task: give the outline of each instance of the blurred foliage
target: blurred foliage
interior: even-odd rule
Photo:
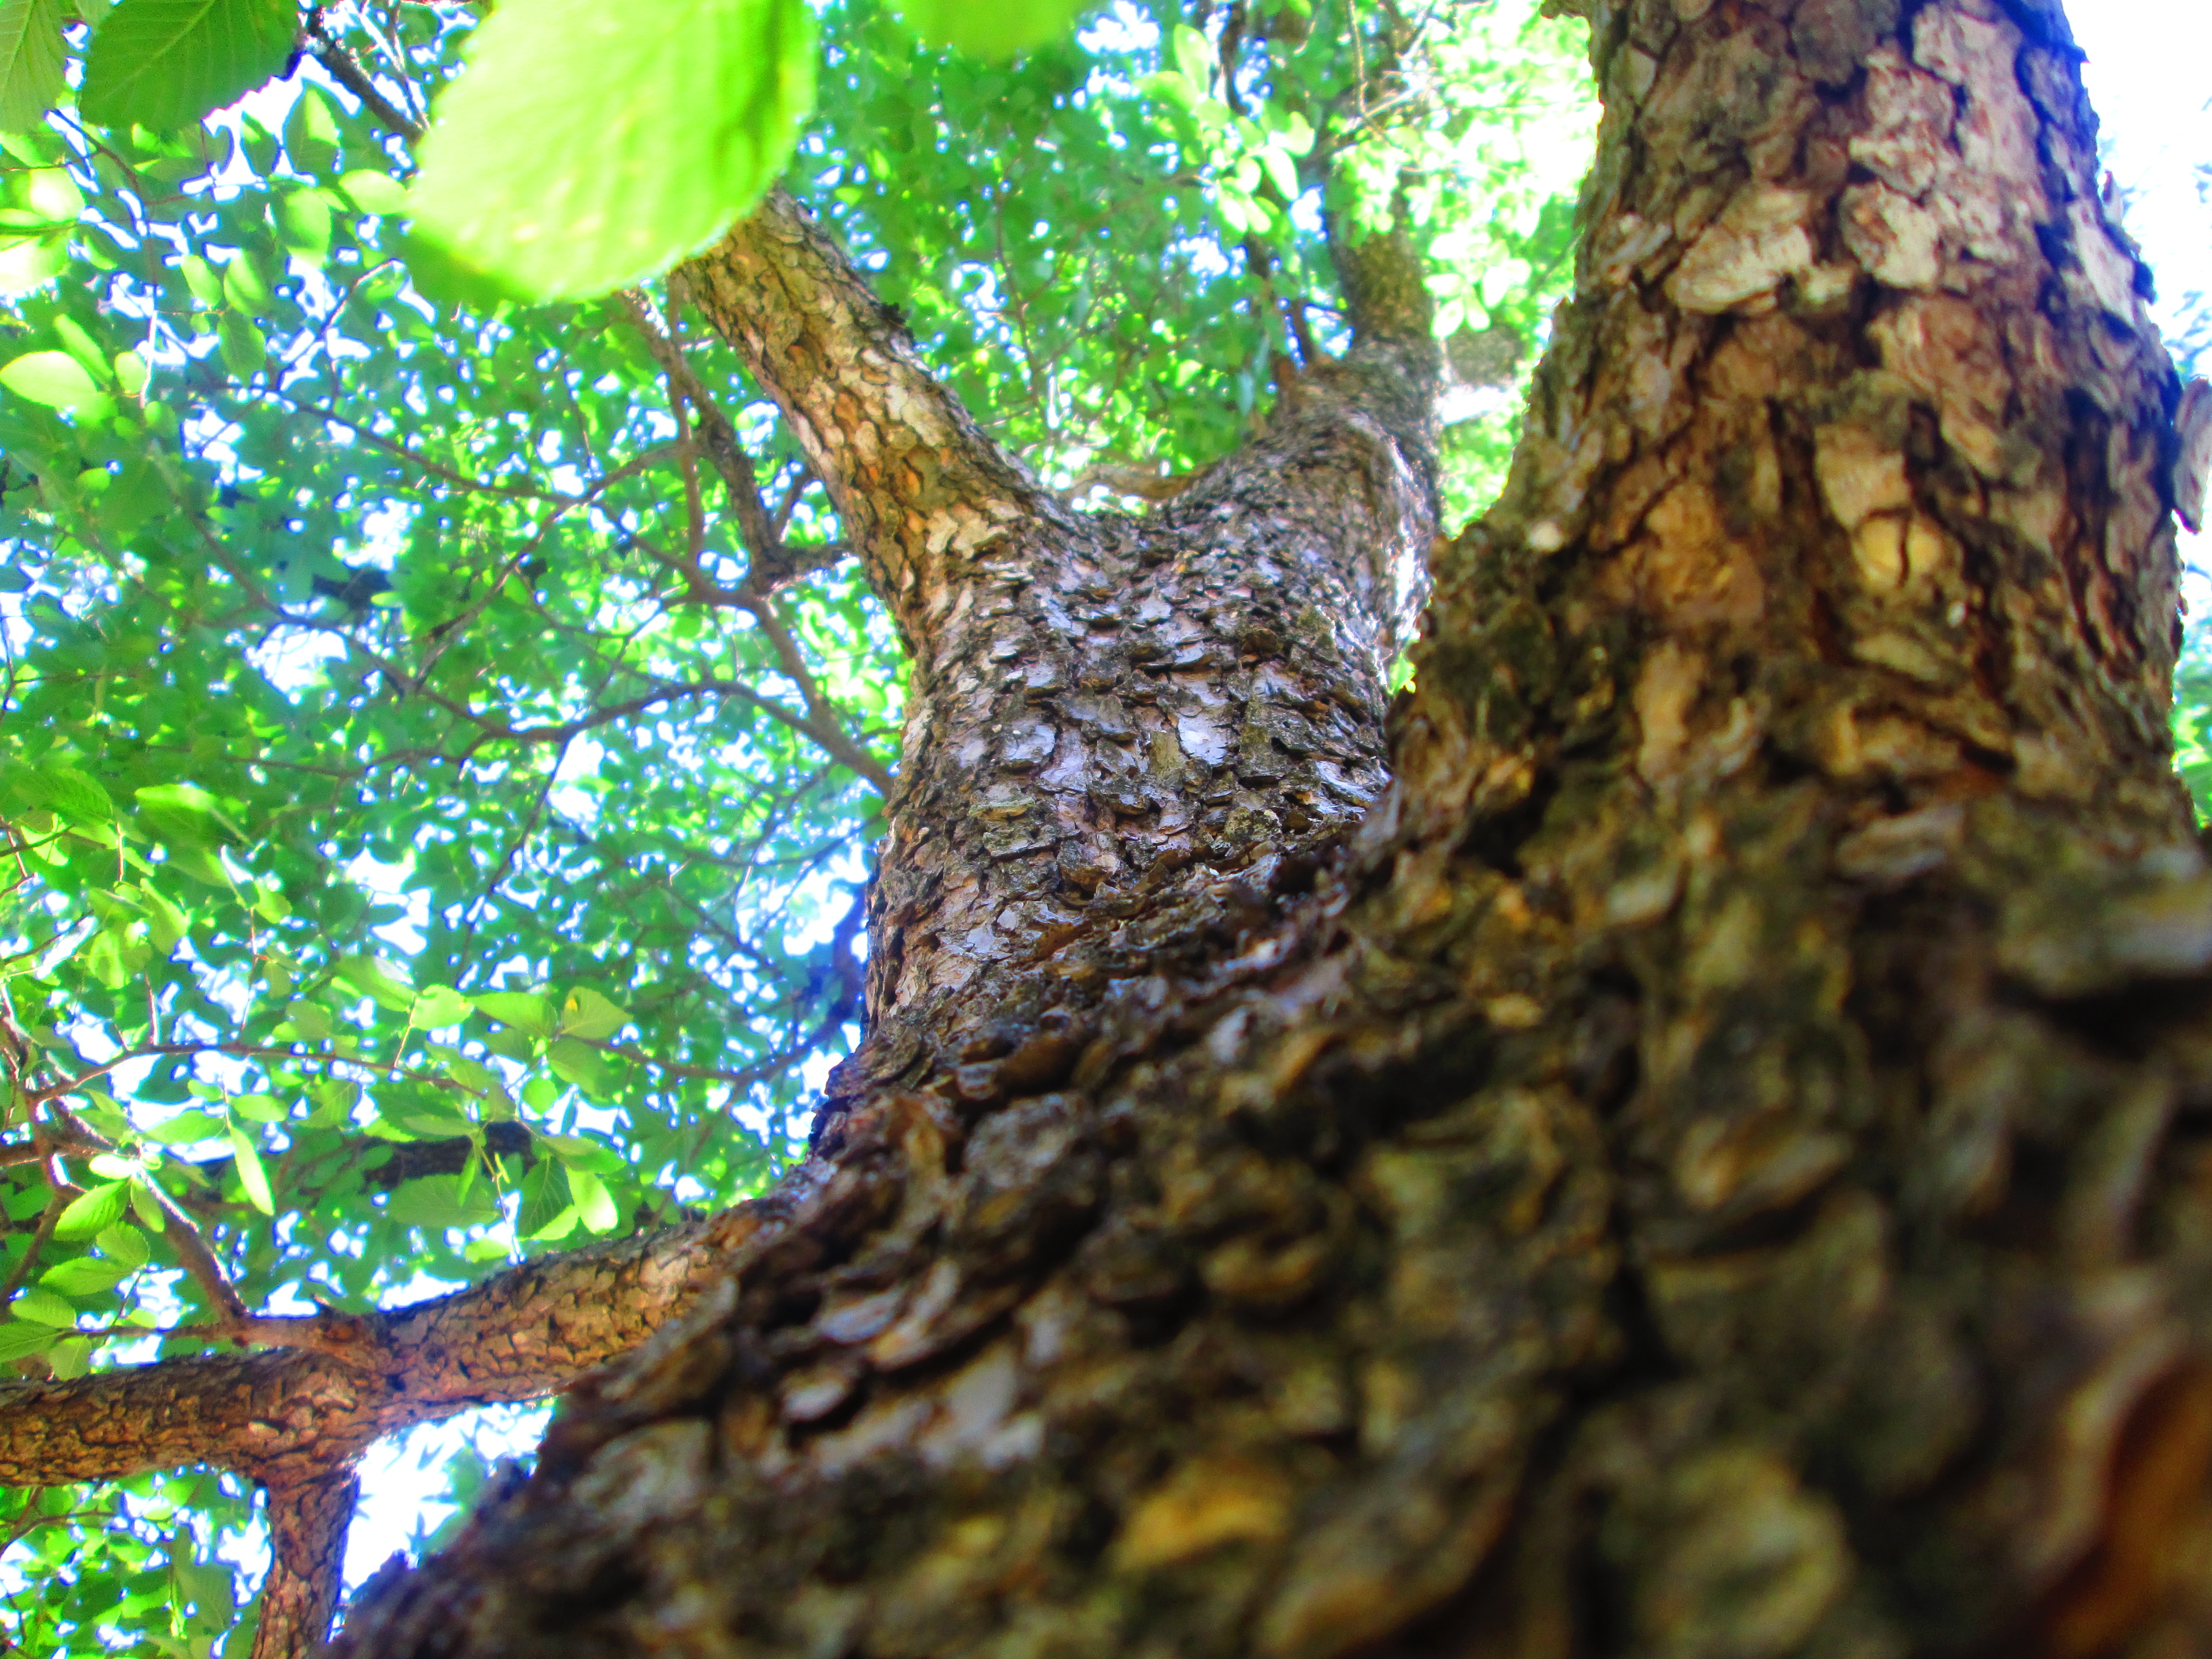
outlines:
[[[0,1035],[11,1079],[0,1140],[47,1154],[0,1168],[0,1364],[58,1376],[205,1349],[214,1304],[176,1249],[190,1227],[253,1310],[386,1306],[470,1281],[524,1256],[757,1192],[799,1146],[811,1081],[856,1038],[859,893],[881,803],[808,734],[831,716],[884,767],[895,762],[904,678],[891,630],[837,544],[835,515],[760,392],[665,292],[543,307],[465,305],[407,262],[405,141],[457,66],[477,14],[457,3],[324,9],[289,73],[194,125],[90,125],[67,106],[0,137],[0,817],[9,878],[0,920]],[[1571,197],[1594,126],[1577,26],[1538,20],[1531,0],[1443,0],[1414,17],[1384,4],[1115,8],[1011,64],[933,52],[870,0],[821,7],[819,100],[786,177],[836,228],[977,418],[1074,501],[1112,507],[1117,468],[1178,473],[1225,453],[1266,414],[1277,356],[1345,343],[1322,235],[1325,214],[1355,234],[1397,207],[1429,255],[1442,328],[1467,371],[1446,442],[1451,513],[1475,511],[1499,480],[1521,391],[1571,254]],[[250,1493],[230,1478],[185,1473],[98,1491],[0,1493],[0,1635],[23,1652],[211,1652],[255,1559]],[[748,558],[635,328],[662,319],[746,441],[802,575],[760,613],[727,602]],[[39,1],[71,54],[100,37]]]

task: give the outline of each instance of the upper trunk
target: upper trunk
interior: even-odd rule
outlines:
[[[1372,1645],[1518,1656],[2195,1652],[2212,1638],[2201,1572],[2212,1437],[2212,1236],[2196,1193],[2212,1094],[2212,896],[2163,736],[2173,638],[2172,373],[2141,312],[2133,258],[2098,207],[2092,128],[2056,7],[2005,0],[1640,0],[1593,10],[1607,112],[1575,301],[1561,316],[1505,501],[1449,549],[1389,798],[1364,826],[1361,865],[1232,955],[1217,941],[1262,924],[1258,891],[1187,887],[1187,957],[1109,990],[1069,1091],[1028,1045],[971,1080],[961,1022],[999,999],[1038,1009],[1063,994],[1036,968],[1119,878],[1091,858],[1085,687],[1043,676],[1044,715],[985,671],[993,641],[1047,668],[1058,558],[1183,588],[1242,620],[1268,538],[1231,532],[1249,466],[1145,526],[1073,524],[1030,492],[994,550],[892,598],[923,666],[890,853],[877,1008],[917,1036],[855,1079],[832,1175],[692,1322],[577,1401],[526,1488],[478,1516],[462,1547],[356,1615],[349,1651],[1332,1656]],[[1218,733],[1218,789],[1287,793],[1241,762],[1253,690],[1194,659],[1129,727]],[[1382,632],[1354,562],[1297,551],[1346,615],[1338,659]],[[1186,761],[1142,832],[1163,848],[1219,805]],[[1244,521],[1303,527],[1284,547],[1325,549],[1333,526],[1286,503]],[[995,799],[1040,837],[987,857]],[[1286,662],[1306,636],[1264,622]]]
[[[830,493],[913,658],[906,739],[871,896],[866,1044],[830,1081],[831,1113],[896,1079],[963,1065],[955,1097],[972,1108],[1057,1079],[1081,1044],[1073,1033],[1104,984],[1183,964],[1235,936],[1297,854],[1336,839],[1382,788],[1384,679],[1426,585],[1423,562],[1435,532],[1434,443],[1437,359],[1417,271],[1398,238],[1376,235],[1346,253],[1357,336],[1349,356],[1303,375],[1267,430],[1147,519],[1069,512],[989,439],[917,364],[902,330],[804,212],[780,191],[715,252],[684,269],[683,287],[775,396]],[[1224,905],[1221,873],[1241,871],[1254,891]]]

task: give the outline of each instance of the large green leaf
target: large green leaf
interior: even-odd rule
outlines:
[[[907,0],[896,8],[904,21],[926,40],[982,56],[1001,58],[1062,36],[1086,6],[1085,0]]]
[[[0,368],[0,386],[30,401],[54,407],[84,408],[104,401],[104,393],[78,362],[66,352],[48,350],[23,354]]]
[[[757,200],[783,164],[813,96],[814,22],[805,0],[652,0],[617,7],[595,0],[505,0],[470,42],[467,70],[440,99],[411,198],[419,235],[520,298],[586,296],[629,283],[705,245]]]
[[[33,127],[66,95],[63,19],[58,0],[0,0],[0,130],[21,131]]]
[[[78,107],[87,120],[106,125],[137,125],[156,130],[189,126],[281,71],[294,42],[298,14],[282,0],[122,0],[104,18],[88,49]]]

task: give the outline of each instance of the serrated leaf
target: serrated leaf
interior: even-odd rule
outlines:
[[[21,355],[0,368],[0,385],[16,395],[49,407],[80,409],[106,402],[106,394],[77,361],[67,352],[47,350]]]
[[[150,1246],[142,1232],[128,1223],[119,1222],[115,1225],[101,1231],[94,1240],[97,1247],[104,1255],[131,1272],[142,1267],[150,1260]]]
[[[619,1212],[611,1194],[598,1176],[582,1169],[569,1165],[567,1173],[573,1200],[582,1222],[592,1232],[604,1234],[613,1231],[620,1223]]]
[[[257,1148],[240,1128],[234,1125],[230,1127],[229,1136],[234,1156],[234,1164],[243,1188],[250,1202],[264,1214],[273,1216],[275,1210],[272,1193]]]
[[[113,1289],[132,1269],[122,1264],[88,1256],[64,1262],[40,1275],[40,1284],[66,1297],[82,1297],[99,1295]]]
[[[562,1036],[596,1040],[609,1037],[630,1021],[629,1012],[598,993],[582,987],[573,990],[563,1006],[558,1029]]]
[[[0,130],[14,131],[33,128],[67,95],[62,10],[57,0],[0,0]]]
[[[46,806],[81,822],[106,822],[115,817],[112,803],[106,790],[94,780],[80,771],[61,765],[41,763],[34,782]]]
[[[231,1097],[228,1109],[237,1116],[257,1123],[273,1123],[283,1120],[287,1115],[287,1108],[272,1096],[260,1093],[247,1093]]]
[[[434,1139],[446,1139],[472,1137],[478,1133],[478,1126],[471,1120],[452,1115],[423,1113],[405,1115],[398,1121],[416,1135]]]
[[[16,1319],[34,1321],[42,1325],[60,1328],[74,1328],[77,1311],[58,1293],[42,1286],[32,1285],[19,1290],[8,1310]]]
[[[129,1182],[117,1180],[92,1188],[68,1204],[56,1221],[54,1237],[67,1241],[88,1239],[120,1220],[128,1202]]]
[[[526,993],[491,991],[475,994],[472,999],[477,1012],[502,1025],[514,1027],[538,1037],[550,1037],[555,1027],[555,1015],[550,1003],[544,997]]]
[[[437,1030],[459,1024],[475,1010],[476,1004],[450,988],[438,983],[422,987],[410,1009],[410,1023],[419,1030]]]
[[[46,1352],[58,1339],[58,1332],[48,1324],[14,1320],[0,1325],[0,1364]]]
[[[136,125],[160,131],[190,126],[282,70],[293,43],[297,15],[283,0],[122,0],[106,15],[90,44],[78,102],[85,120],[105,125]]]
[[[55,1379],[67,1381],[83,1375],[88,1368],[94,1344],[87,1338],[68,1338],[58,1341],[47,1352],[50,1371]]]
[[[907,0],[895,9],[911,28],[927,40],[981,56],[1001,58],[1058,38],[1070,31],[1075,18],[1085,9],[1085,0]]]
[[[640,0],[616,8],[597,0],[503,0],[466,44],[467,69],[439,97],[411,199],[417,235],[519,298],[545,299],[595,295],[636,279],[705,246],[757,200],[781,169],[814,98],[814,18],[805,0]]]

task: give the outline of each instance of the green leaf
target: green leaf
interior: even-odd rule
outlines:
[[[58,1340],[58,1331],[49,1324],[17,1320],[0,1325],[0,1364],[46,1352]]]
[[[103,1255],[131,1271],[144,1267],[150,1259],[150,1248],[143,1233],[128,1223],[120,1222],[100,1232],[94,1242]]]
[[[479,1127],[471,1120],[457,1116],[427,1113],[410,1113],[400,1117],[398,1121],[415,1135],[434,1139],[443,1139],[474,1137],[479,1131]]]
[[[0,384],[18,396],[46,406],[75,409],[92,407],[107,402],[106,394],[70,353],[52,350],[32,352],[15,357],[0,368]]]
[[[601,1053],[573,1038],[564,1037],[550,1045],[546,1060],[556,1076],[577,1086],[594,1098],[604,1098],[607,1087],[605,1061]]]
[[[551,1037],[555,1029],[555,1014],[548,1000],[532,994],[495,991],[478,994],[472,998],[476,1011],[499,1024],[515,1027],[538,1037]]]
[[[520,1183],[520,1206],[517,1222],[518,1235],[524,1238],[561,1236],[574,1228],[575,1213],[567,1173],[559,1161],[544,1158],[526,1170]],[[557,1225],[565,1218],[570,1218],[566,1227]]]
[[[48,1352],[48,1362],[52,1375],[58,1380],[69,1380],[83,1375],[88,1367],[94,1345],[88,1338],[68,1338],[57,1342]]]
[[[449,987],[434,983],[421,988],[410,1010],[410,1023],[420,1030],[436,1030],[459,1024],[475,1010],[475,1004]]]
[[[160,1124],[143,1131],[146,1139],[164,1146],[187,1145],[223,1138],[228,1133],[228,1126],[222,1119],[203,1110],[192,1109],[182,1112]]]
[[[562,1008],[559,1030],[563,1036],[595,1040],[608,1038],[630,1021],[629,1012],[594,991],[581,987],[572,991]]]
[[[61,1328],[74,1328],[77,1311],[59,1295],[51,1290],[33,1285],[19,1290],[8,1310],[17,1319],[34,1321],[43,1325]]]
[[[185,914],[149,883],[141,883],[137,890],[146,902],[149,934],[157,950],[166,956],[188,935],[189,921]]]
[[[1001,58],[1059,38],[1069,31],[1076,17],[1085,9],[1085,0],[908,0],[896,8],[904,21],[925,40],[985,57]]]
[[[156,1235],[167,1233],[168,1218],[150,1182],[142,1177],[130,1183],[130,1209],[141,1225]]]
[[[103,822],[112,820],[115,815],[112,800],[100,785],[82,772],[58,764],[42,762],[33,783],[46,807],[82,822]]]
[[[129,1182],[117,1180],[92,1188],[69,1203],[57,1220],[53,1237],[65,1241],[87,1240],[120,1220],[128,1202]]]
[[[230,1110],[238,1117],[258,1123],[271,1123],[282,1121],[287,1115],[287,1108],[272,1096],[260,1093],[246,1093],[232,1097],[228,1103]]]
[[[550,1134],[538,1137],[540,1143],[554,1152],[562,1162],[572,1167],[582,1168],[602,1175],[618,1174],[626,1167],[620,1155],[614,1149],[584,1136]]]
[[[121,0],[104,19],[90,43],[78,106],[85,119],[99,125],[166,130],[194,125],[208,112],[228,104],[282,70],[293,44],[297,14],[282,0]]]
[[[114,1288],[132,1269],[122,1264],[87,1256],[64,1262],[40,1275],[40,1284],[66,1297],[84,1297],[101,1294]]]
[[[439,98],[412,195],[416,234],[519,298],[545,299],[599,294],[642,276],[706,245],[757,201],[781,168],[814,96],[814,21],[805,0],[640,0],[616,8],[599,0],[503,0],[466,45],[467,69]]]
[[[58,0],[0,0],[0,130],[20,131],[40,125],[45,114],[62,101],[68,90],[64,70],[65,46],[62,32],[64,21]]]
[[[406,186],[387,174],[369,168],[346,173],[338,181],[339,187],[362,213],[378,216],[405,214],[410,205]]]
[[[272,1193],[257,1148],[242,1130],[234,1124],[229,1128],[229,1138],[234,1150],[235,1167],[248,1200],[265,1215],[273,1215],[275,1212]]]
[[[232,374],[245,379],[258,372],[267,362],[266,338],[254,323],[240,312],[228,309],[217,319],[218,349],[225,365]]]
[[[204,258],[195,255],[185,255],[179,262],[179,267],[185,276],[191,292],[204,305],[212,308],[224,304],[223,276]]]
[[[343,957],[336,968],[335,978],[348,988],[370,998],[380,1006],[404,1015],[411,1012],[416,999],[404,969],[380,958],[362,955],[351,955]]]
[[[543,1111],[551,1107],[559,1097],[559,1085],[552,1079],[537,1076],[528,1080],[523,1086],[522,1097],[524,1103],[534,1109]]]
[[[603,1234],[611,1231],[620,1224],[620,1215],[612,1196],[597,1176],[580,1168],[569,1166],[567,1170],[569,1187],[579,1214],[585,1225],[592,1232]]]
[[[385,1215],[404,1224],[434,1230],[490,1224],[500,1218],[496,1197],[487,1185],[463,1196],[459,1176],[441,1175],[405,1182],[394,1188],[386,1204]]]

